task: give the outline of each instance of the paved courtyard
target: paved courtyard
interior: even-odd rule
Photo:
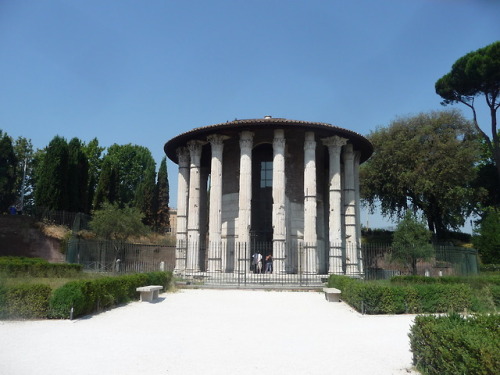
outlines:
[[[146,374],[150,375],[163,374],[253,374],[368,374],[373,375],[412,374],[408,334],[414,315],[380,316],[360,315],[344,303],[328,303],[322,293],[234,290],[213,290],[189,289],[171,293],[163,293],[157,303],[136,302],[99,314],[71,321],[0,321],[0,375],[67,375],[116,374],[125,375]]]

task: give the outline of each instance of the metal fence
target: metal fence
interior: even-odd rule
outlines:
[[[174,272],[177,277],[188,283],[209,286],[231,286],[242,287],[256,285],[267,287],[279,286],[322,287],[331,273],[369,280],[387,279],[396,275],[408,274],[410,271],[403,266],[391,261],[391,246],[386,244],[365,244],[361,247],[341,245],[331,247],[338,249],[341,258],[337,268],[332,269],[332,251],[322,243],[309,244],[298,241],[290,243],[256,243],[222,242],[218,244],[192,244],[178,242],[177,246],[136,244],[107,241],[87,240],[76,238],[70,239],[66,258],[68,262],[82,264],[85,270],[105,272],[146,272],[162,270]],[[448,246],[435,246],[435,254],[431,259],[417,262],[416,274],[430,276],[469,275],[478,274],[477,250]],[[260,263],[253,262],[257,253],[262,255]],[[272,254],[272,263],[265,257]]]
[[[165,271],[173,271],[175,266],[175,246],[171,246],[159,244],[152,245],[146,244],[137,244],[112,241],[102,241],[81,239],[74,237],[69,242],[66,257],[66,262],[82,264],[85,270],[100,272],[121,272],[125,273],[140,272]]]

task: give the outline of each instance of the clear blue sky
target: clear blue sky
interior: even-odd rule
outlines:
[[[14,138],[21,136],[31,139],[36,148],[44,148],[56,134],[69,139],[77,137],[86,143],[96,136],[102,146],[130,143],[148,147],[158,164],[163,156],[163,144],[175,135],[193,128],[240,118],[258,118],[268,115],[300,120],[327,122],[366,135],[378,126],[385,126],[398,116],[405,116],[442,108],[434,89],[435,81],[448,72],[456,58],[500,39],[500,0],[322,0],[182,0],[174,1],[162,0],[91,0],[81,1],[59,0],[0,0],[0,128]],[[168,169],[172,196],[171,205],[176,207],[177,167],[170,161]],[[364,216],[362,223],[377,227],[386,225],[376,216]]]

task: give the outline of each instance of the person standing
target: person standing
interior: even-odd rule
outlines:
[[[262,255],[257,251],[253,256],[253,260],[254,272],[257,273],[262,273]]]
[[[268,254],[265,259],[265,273],[272,273],[273,269],[273,259],[271,254]]]

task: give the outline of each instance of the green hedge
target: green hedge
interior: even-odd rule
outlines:
[[[65,319],[70,318],[71,308],[73,308],[73,318],[100,311],[131,300],[137,299],[139,295],[135,288],[140,286],[151,285],[162,285],[166,290],[170,285],[172,278],[171,272],[150,272],[152,273],[135,274],[116,277],[107,277],[94,280],[90,280],[72,281],[55,290],[50,301],[49,318],[61,318]]]
[[[343,300],[362,313],[373,314],[427,313],[433,313],[455,311],[462,311],[473,308],[474,294],[472,288],[465,284],[429,284],[397,285],[368,282],[343,276],[331,275],[328,281],[328,286],[340,289]]]
[[[489,315],[482,315],[464,318],[457,314],[451,314],[447,316],[417,316],[415,322],[410,331],[410,344],[413,355],[413,363],[423,374],[434,375],[468,374],[472,375],[479,374],[484,375],[497,374],[500,367],[500,315],[493,314]]]
[[[84,266],[77,264],[52,263],[40,258],[14,257],[0,257],[0,273],[6,277],[23,277],[27,276],[36,277],[73,277],[82,272]]]
[[[395,276],[390,279],[391,283],[408,285],[409,284],[467,284],[474,288],[480,289],[485,286],[492,285],[500,286],[500,274],[495,275],[463,276],[448,276],[438,277],[414,276]]]
[[[91,280],[79,280],[71,281],[53,291],[48,285],[40,284],[25,284],[13,286],[0,285],[0,319],[60,318],[67,319],[71,317],[71,310],[73,306],[73,317],[76,317],[104,310],[125,302],[138,299],[140,294],[135,289],[140,286],[151,285],[162,285],[166,291],[172,280],[172,272],[150,272],[152,273],[135,274],[113,277],[107,277]]]
[[[46,318],[48,313],[49,305],[49,301],[52,291],[50,286],[42,284],[22,284],[17,286],[7,287],[0,284],[0,319],[20,318],[25,319]]]
[[[406,286],[411,285],[434,284],[446,285],[457,284],[465,284],[469,286],[473,289],[473,294],[471,302],[471,310],[477,312],[490,312],[500,308],[500,275],[493,274],[495,275],[484,275],[464,277],[455,276],[437,277],[411,276],[398,276],[391,278],[391,283],[397,285],[402,285]]]

